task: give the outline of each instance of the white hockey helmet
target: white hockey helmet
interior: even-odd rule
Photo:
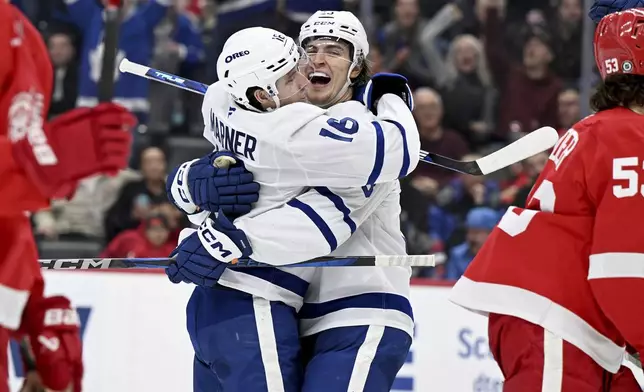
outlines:
[[[299,64],[302,54],[294,40],[275,30],[261,27],[253,27],[238,31],[228,38],[220,55],[217,62],[217,74],[227,92],[232,95],[236,102],[253,111],[258,111],[251,105],[247,95],[248,89],[256,87],[266,91],[279,109],[280,104],[276,82]]]
[[[363,25],[353,13],[346,11],[317,11],[302,25],[298,39],[300,45],[304,46],[306,40],[317,37],[330,37],[342,39],[348,42],[352,45],[352,62],[349,73],[365,59],[369,53],[369,45],[366,32]]]

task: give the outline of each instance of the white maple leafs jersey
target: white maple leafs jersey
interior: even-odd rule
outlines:
[[[269,113],[257,113],[239,108],[217,82],[207,90],[202,110],[205,124],[204,135],[217,149],[231,151],[242,161],[261,186],[259,199],[251,212],[235,220],[235,225],[245,232],[253,249],[251,258],[277,266],[331,254],[340,255],[405,254],[405,243],[399,227],[399,185],[397,180],[413,171],[418,163],[420,140],[414,119],[406,105],[399,97],[389,94],[383,96],[378,103],[378,119],[360,102],[350,101],[325,109],[302,103],[291,104]],[[378,292],[374,307],[381,308],[383,295],[403,298],[390,303],[408,302],[410,270],[402,267],[380,268],[335,268],[228,269],[219,280],[220,284],[272,300],[284,302],[302,311],[303,335],[342,325],[364,325],[366,319],[349,317],[346,305],[339,312],[333,304],[365,293]],[[412,333],[413,323],[408,305],[391,311],[403,314],[396,318],[396,326],[377,317],[388,312],[369,312],[376,315],[371,324],[383,323]],[[301,307],[306,294],[308,303]]]

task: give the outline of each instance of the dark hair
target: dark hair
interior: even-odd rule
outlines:
[[[357,77],[352,79],[352,86],[355,87],[365,86],[371,78],[372,74],[371,67],[368,60],[364,57],[361,57],[358,64],[361,68],[361,70]]]
[[[628,107],[634,104],[644,106],[644,75],[620,74],[607,77],[598,87],[590,100],[590,106],[595,111],[600,111],[618,107]]]
[[[249,100],[249,104],[254,108],[262,112],[266,111],[262,106],[261,104],[255,96],[255,92],[262,89],[259,87],[252,87],[247,89],[246,94],[247,99]]]

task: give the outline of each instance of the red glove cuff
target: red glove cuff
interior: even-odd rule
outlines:
[[[26,128],[23,137],[13,139],[13,156],[44,196],[55,198],[68,196],[78,180],[97,173],[112,174],[127,166],[132,141],[131,130],[136,123],[136,118],[123,107],[107,102],[94,108],[77,108],[57,117],[43,128],[36,124]]]

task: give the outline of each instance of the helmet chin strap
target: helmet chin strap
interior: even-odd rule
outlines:
[[[276,105],[274,109],[272,108],[268,108],[265,110],[269,112],[280,108],[280,106],[281,106],[279,97],[276,95],[272,97],[272,98],[275,104]]]

